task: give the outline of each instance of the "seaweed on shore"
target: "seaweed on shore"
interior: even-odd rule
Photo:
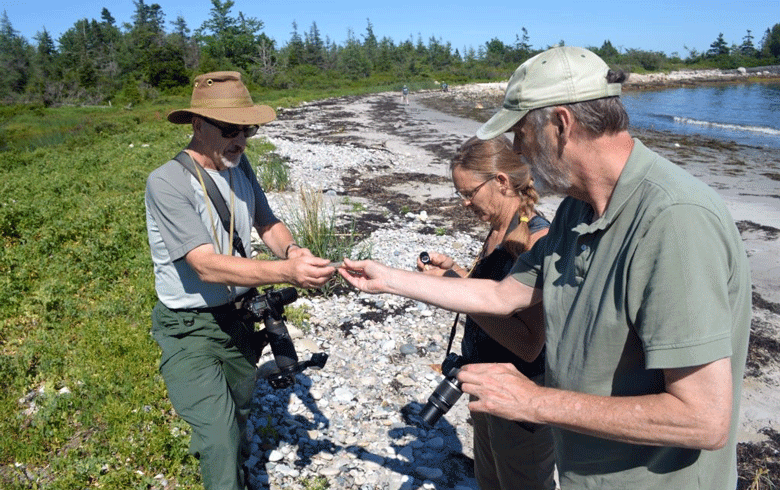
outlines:
[[[739,443],[737,447],[738,467],[738,481],[737,490],[770,489],[780,489],[780,433],[770,428],[764,428],[760,432],[768,437],[768,440],[757,443]]]

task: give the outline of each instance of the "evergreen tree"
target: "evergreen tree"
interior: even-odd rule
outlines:
[[[354,35],[352,31],[348,29],[348,36],[344,47],[341,51],[339,59],[339,69],[350,78],[354,80],[370,76],[371,71],[369,62],[365,55],[363,48],[359,40]]]
[[[363,45],[365,52],[367,58],[373,67],[376,67],[378,59],[378,44],[377,39],[373,31],[373,26],[369,18],[367,21],[366,33],[364,35],[364,40]]]
[[[108,9],[104,7],[101,12],[101,20],[106,24],[110,26],[114,26],[115,24],[115,18],[113,17]]]
[[[743,39],[742,45],[739,47],[739,51],[742,55],[747,56],[754,56],[756,52],[753,42],[753,37],[749,28],[746,35]]]
[[[61,76],[57,68],[57,51],[53,40],[47,30],[44,27],[43,31],[38,32],[34,38],[37,43],[33,60],[33,66],[31,79],[28,85],[28,89],[33,96],[38,99],[46,106],[50,106],[55,102],[59,95],[59,83]]]
[[[13,28],[5,9],[0,19],[0,98],[5,99],[22,94],[30,74],[30,55],[27,41]]]
[[[211,58],[213,64],[222,69],[232,66],[247,69],[253,57],[256,53],[256,43],[263,27],[262,21],[252,17],[246,17],[241,11],[237,18],[231,16],[230,11],[234,5],[233,0],[211,0],[212,5],[211,16],[204,22],[199,30],[198,37],[204,43],[203,50],[204,54]]]
[[[182,54],[185,67],[188,71],[196,70],[199,60],[200,49],[196,41],[190,34],[190,30],[185,20],[182,16],[178,16],[176,20],[171,22],[174,31],[169,35],[167,41],[178,47]]]
[[[507,56],[511,49],[509,46],[505,45],[502,41],[497,38],[493,38],[489,42],[485,43],[485,49],[484,60],[488,65],[496,67],[500,66],[507,62]]]
[[[610,40],[605,40],[601,47],[595,51],[599,56],[606,60],[612,60],[616,59],[619,55],[618,51],[612,44]]]
[[[763,40],[762,41],[762,52],[766,57],[773,58],[780,60],[780,24],[775,24],[771,29],[767,29]]]
[[[305,57],[305,49],[304,44],[298,32],[297,23],[293,21],[292,26],[293,30],[291,33],[291,37],[285,49],[285,52],[287,60],[287,66],[294,67],[304,63]]]
[[[321,68],[323,68],[325,59],[324,54],[324,45],[315,21],[313,22],[309,30],[305,35],[304,48],[304,63]]]
[[[723,33],[719,33],[718,38],[711,44],[707,54],[713,57],[721,55],[729,55],[729,48],[723,36]]]
[[[521,30],[522,34],[522,38],[518,35],[516,35],[515,51],[514,62],[521,63],[526,60],[531,56],[531,50],[530,39],[526,28],[522,26]]]

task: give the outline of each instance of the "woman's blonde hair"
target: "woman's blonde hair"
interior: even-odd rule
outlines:
[[[451,162],[450,167],[451,172],[457,168],[472,172],[484,180],[494,177],[501,171],[509,177],[511,187],[515,191],[520,202],[518,213],[518,226],[504,238],[503,247],[515,256],[530,249],[530,234],[527,219],[535,210],[535,204],[539,201],[539,196],[533,184],[533,180],[529,167],[522,163],[518,155],[514,152],[512,144],[506,136],[502,135],[489,140],[482,140],[476,137],[472,137],[461,145]]]

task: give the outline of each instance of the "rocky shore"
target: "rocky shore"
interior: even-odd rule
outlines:
[[[330,489],[370,490],[429,489],[478,489],[472,471],[471,427],[465,400],[461,399],[433,430],[420,429],[416,415],[442,378],[435,368],[443,361],[454,314],[413,301],[386,295],[366,295],[338,285],[333,296],[314,295],[299,299],[293,306],[306,308],[309,319],[291,324],[300,358],[318,351],[330,356],[323,370],[300,373],[294,387],[275,391],[263,378],[258,381],[250,424],[252,436],[251,484],[258,489],[305,489],[327,480]],[[487,228],[461,208],[453,193],[447,169],[452,152],[494,111],[505,87],[498,83],[451,88],[449,93],[434,92],[412,95],[410,106],[401,105],[401,95],[389,93],[325,100],[278,112],[278,120],[264,127],[264,133],[290,165],[293,190],[304,185],[320,190],[345,225],[354,224],[374,259],[396,267],[411,269],[422,250],[441,251],[469,266]],[[780,302],[777,273],[780,183],[780,164],[773,154],[646,132],[639,137],[721,191],[728,202],[748,246],[755,275],[753,336],[742,410],[741,483],[749,483],[760,468],[770,468],[769,475],[780,474],[778,418],[780,371]],[[272,207],[283,217],[295,200],[292,192],[268,194]],[[561,197],[544,195],[539,209],[551,219]],[[261,372],[267,372],[273,359],[269,352],[261,361]],[[453,348],[459,353],[459,336]]]

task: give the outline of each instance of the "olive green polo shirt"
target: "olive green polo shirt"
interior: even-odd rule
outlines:
[[[595,221],[590,204],[568,197],[560,205],[547,236],[530,251],[520,256],[512,271],[513,277],[526,285],[542,288],[546,323],[547,387],[606,396],[626,396],[659,393],[665,389],[662,369],[697,366],[731,356],[734,402],[730,442],[725,449],[715,452],[625,444],[555,428],[557,460],[564,488],[734,489],[736,484],[736,433],[741,386],[747,350],[751,312],[751,292],[749,266],[739,233],[720,196],[700,181],[636,141],[604,215]]]

